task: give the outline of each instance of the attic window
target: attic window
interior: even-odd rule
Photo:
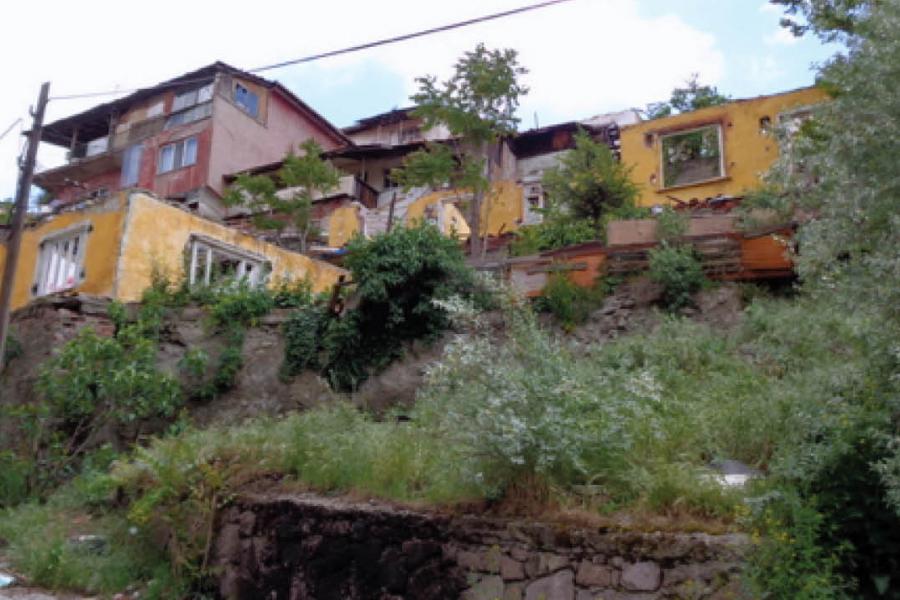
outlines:
[[[232,282],[245,282],[253,288],[263,283],[264,277],[265,258],[245,251],[238,247],[197,236],[191,240],[190,251],[190,263],[189,284],[194,285],[202,285],[209,286]]]
[[[718,123],[685,131],[681,131],[663,136],[661,140],[661,148],[663,187],[667,188],[700,183],[724,177],[724,169],[721,127]]]
[[[249,115],[255,118],[258,116],[258,95],[239,83],[235,83],[234,90],[234,103]]]
[[[90,230],[90,225],[86,223],[54,234],[41,241],[37,269],[37,276],[33,291],[35,296],[42,296],[53,293],[74,288],[84,280],[84,273],[83,269],[87,236]]]
[[[175,96],[172,107],[172,112],[179,111],[201,103],[207,102],[212,99],[213,91],[213,82],[202,87],[183,92]]]

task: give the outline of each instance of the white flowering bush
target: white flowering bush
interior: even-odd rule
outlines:
[[[502,292],[505,323],[503,331],[493,330],[485,320],[469,320],[470,333],[460,334],[448,345],[443,360],[428,372],[428,385],[421,390],[415,416],[418,423],[446,441],[448,452],[455,452],[471,474],[486,490],[500,493],[505,485],[536,475],[545,480],[564,484],[604,478],[617,468],[632,445],[633,425],[636,421],[653,422],[654,405],[660,402],[660,390],[649,371],[620,375],[614,371],[592,369],[539,329],[532,313],[522,300]],[[448,301],[443,307],[455,314],[472,315],[467,308]]]

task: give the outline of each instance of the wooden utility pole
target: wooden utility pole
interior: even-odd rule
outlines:
[[[11,301],[21,242],[22,233],[26,217],[36,158],[37,149],[41,138],[44,116],[49,94],[49,82],[44,82],[41,87],[36,108],[31,111],[33,118],[33,124],[28,136],[27,148],[24,160],[20,166],[20,172],[11,225],[11,230],[7,242],[5,267],[0,285],[0,373],[5,367],[6,344],[9,326]]]

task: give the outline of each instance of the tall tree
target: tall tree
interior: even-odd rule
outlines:
[[[518,64],[517,52],[511,49],[489,50],[480,43],[473,51],[466,52],[455,64],[453,73],[447,81],[439,83],[436,77],[430,75],[418,78],[419,91],[411,97],[417,106],[414,114],[423,119],[425,129],[445,125],[453,136],[449,145],[435,144],[411,154],[396,174],[404,186],[449,184],[473,190],[467,216],[471,232],[471,251],[474,256],[480,254],[482,240],[480,236],[482,207],[492,179],[490,155],[496,151],[502,137],[515,133],[519,120],[515,115],[521,96],[527,93],[527,89],[519,80],[528,71]]]
[[[225,204],[232,206],[245,206],[250,209],[252,222],[256,228],[274,232],[277,242],[282,244],[285,231],[296,233],[300,241],[300,252],[306,252],[309,238],[314,232],[315,226],[312,216],[312,204],[315,198],[327,193],[338,185],[340,174],[334,167],[321,158],[322,149],[315,140],[309,139],[300,145],[302,153],[298,155],[291,151],[285,156],[282,166],[274,177],[266,175],[240,175],[224,196]]]
[[[647,118],[652,119],[668,116],[678,113],[688,112],[729,102],[730,97],[719,93],[716,87],[699,83],[699,74],[693,73],[683,87],[677,87],[673,89],[669,101],[649,104],[644,111]]]
[[[617,160],[607,145],[593,140],[584,130],[575,134],[575,147],[560,158],[559,166],[546,170],[543,179],[543,185],[553,206],[560,211],[560,218],[572,218],[590,223],[598,239],[602,239],[608,216],[620,209],[633,208],[638,189],[630,177],[630,169]]]

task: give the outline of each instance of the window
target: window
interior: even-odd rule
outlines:
[[[258,116],[258,95],[239,83],[235,83],[234,90],[234,100],[235,104],[251,116],[255,118]]]
[[[717,124],[664,136],[661,143],[663,183],[664,188],[693,184],[724,177],[721,127]]]
[[[100,138],[90,141],[86,145],[85,156],[89,157],[107,152],[109,139],[107,135]]]
[[[179,111],[200,103],[207,102],[212,99],[213,91],[213,82],[200,88],[196,88],[176,95],[172,107],[172,113]]]
[[[160,100],[147,108],[146,114],[146,118],[148,119],[161,116],[164,111],[164,103]]]
[[[197,121],[210,116],[212,113],[212,103],[206,103],[197,105],[193,107],[173,114],[168,117],[165,122],[164,129],[170,129],[177,126]]]
[[[216,241],[198,236],[194,236],[191,241],[190,250],[190,263],[189,284],[194,285],[213,285],[231,282],[245,281],[252,286],[257,286],[263,283],[266,261],[264,257],[247,252],[239,248]]]
[[[544,198],[542,183],[533,183],[525,186],[525,200],[523,224],[528,225],[536,224],[541,222],[543,218]]]
[[[139,178],[140,165],[142,154],[143,144],[137,144],[129,147],[125,150],[123,158],[123,164],[121,174],[121,187],[127,187],[136,185]]]
[[[158,172],[160,174],[195,164],[197,157],[197,141],[196,137],[190,137],[180,141],[161,147],[159,155]]]
[[[74,288],[85,278],[83,269],[86,239],[90,229],[90,224],[83,224],[54,234],[40,242],[36,281],[33,291],[36,296],[42,296],[56,292]]]

